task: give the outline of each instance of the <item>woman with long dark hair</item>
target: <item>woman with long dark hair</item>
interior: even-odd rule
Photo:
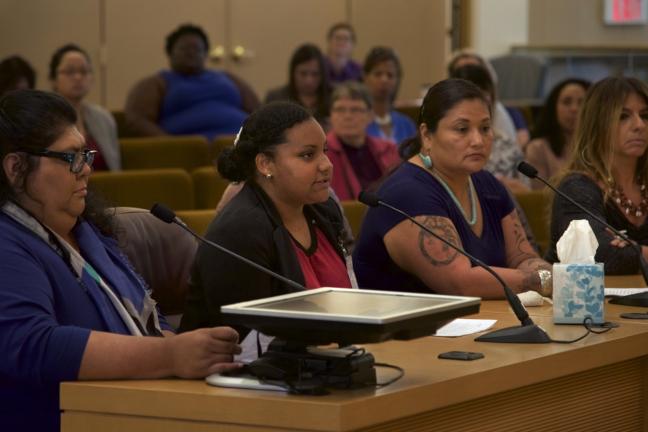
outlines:
[[[525,154],[527,161],[537,168],[538,174],[544,178],[549,178],[557,174],[570,156],[571,143],[576,127],[579,111],[590,83],[582,79],[570,78],[559,83],[553,88],[548,97],[537,125],[532,134],[531,140],[525,148]],[[532,187],[536,189],[542,188],[543,184],[537,181],[532,181]]]
[[[0,101],[0,156],[2,163],[0,182],[0,329],[0,376],[3,383],[0,387],[0,415],[5,430],[59,431],[59,382],[72,380],[180,377],[201,378],[213,373],[239,367],[231,361],[239,351],[236,331],[226,327],[205,329],[175,337],[163,317],[159,314],[143,280],[134,271],[112,237],[112,224],[104,209],[90,204],[87,187],[95,152],[87,148],[83,137],[76,127],[76,110],[59,95],[32,90],[18,90],[7,94]]]
[[[282,101],[291,101],[297,103],[307,109],[324,128],[326,128],[329,111],[330,93],[331,91],[326,72],[324,56],[318,47],[312,44],[302,44],[294,52],[289,63],[288,84],[270,91],[266,94],[265,102]]]

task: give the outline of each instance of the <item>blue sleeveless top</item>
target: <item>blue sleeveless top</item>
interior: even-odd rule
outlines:
[[[501,220],[513,211],[514,205],[503,185],[491,174],[483,170],[471,175],[472,180],[482,209],[483,223],[482,237],[478,237],[472,230],[460,210],[440,183],[424,169],[406,161],[392,174],[378,190],[377,195],[385,202],[404,211],[413,217],[424,215],[445,217],[451,220],[457,231],[464,249],[488,265],[506,268],[506,257],[503,231]],[[405,219],[403,216],[383,207],[368,208],[353,255],[353,265],[360,288],[415,292],[433,292],[434,288],[429,288],[414,275],[403,270],[394,263],[388,253],[383,240],[385,234]],[[412,242],[417,242],[418,238],[411,238]]]
[[[243,111],[241,96],[237,87],[225,73],[207,70],[197,75],[184,75],[171,71],[162,71],[161,75],[166,81],[167,89],[161,109],[159,122],[161,127],[168,133],[177,135],[188,134],[198,134],[203,135],[210,139],[218,135],[228,135],[237,133],[248,114]]]

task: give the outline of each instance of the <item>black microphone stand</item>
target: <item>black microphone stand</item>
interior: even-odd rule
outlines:
[[[510,327],[490,332],[476,338],[475,341],[484,342],[511,343],[550,343],[551,339],[546,332],[533,322],[520,300],[506,284],[501,277],[488,266],[480,260],[447,240],[417,221],[405,212],[382,201],[368,193],[361,192],[359,200],[365,204],[371,206],[375,206],[379,205],[385,207],[402,215],[428,233],[461,254],[469,258],[470,261],[483,268],[495,278],[502,286],[507,300],[521,324],[521,326]]]

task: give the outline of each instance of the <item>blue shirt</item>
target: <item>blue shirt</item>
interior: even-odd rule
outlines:
[[[98,310],[97,299],[77,280],[76,276],[57,252],[39,237],[0,211],[0,422],[1,430],[58,431],[60,422],[59,399],[59,385],[61,381],[73,381],[77,379],[81,361],[91,330],[108,331],[109,327]],[[81,254],[105,277],[106,268],[123,268],[126,262],[102,263],[93,261],[94,254],[89,252],[80,241]],[[111,256],[120,255],[115,242],[108,238],[99,235],[102,244],[93,247],[112,251]],[[114,308],[110,319],[121,320]],[[121,279],[121,274],[110,275],[109,280]],[[162,328],[168,328],[161,316]],[[122,325],[123,333],[127,333],[126,326]]]
[[[446,217],[451,220],[457,231],[464,249],[490,266],[506,267],[506,258],[504,238],[501,222],[515,208],[503,185],[489,173],[484,171],[477,172],[471,176],[482,209],[483,229],[481,238],[475,234],[459,209],[442,185],[426,170],[416,165],[406,162],[386,180],[377,193],[381,200],[404,211],[413,217],[425,215]],[[429,292],[435,289],[427,287],[418,277],[403,270],[392,261],[384,244],[383,237],[394,227],[404,220],[403,216],[383,207],[369,208],[364,219],[361,230],[353,255],[354,270],[361,288],[413,292]],[[412,242],[417,242],[417,238],[412,238]]]
[[[371,136],[380,138],[391,141],[398,145],[407,139],[413,137],[418,132],[415,124],[410,117],[394,110],[390,112],[392,120],[392,136],[387,136],[382,130],[375,120],[369,124],[366,130],[367,134]]]
[[[219,135],[229,135],[236,134],[247,116],[242,107],[242,99],[238,88],[225,73],[208,70],[196,75],[184,75],[170,71],[161,72],[167,84],[166,92],[160,113],[160,126],[168,133],[178,135],[199,134],[211,139]]]

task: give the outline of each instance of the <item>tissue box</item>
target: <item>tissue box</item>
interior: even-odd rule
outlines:
[[[594,264],[553,264],[553,308],[554,324],[582,324],[586,317],[591,317],[594,323],[599,324],[604,323],[604,270],[602,262]]]

